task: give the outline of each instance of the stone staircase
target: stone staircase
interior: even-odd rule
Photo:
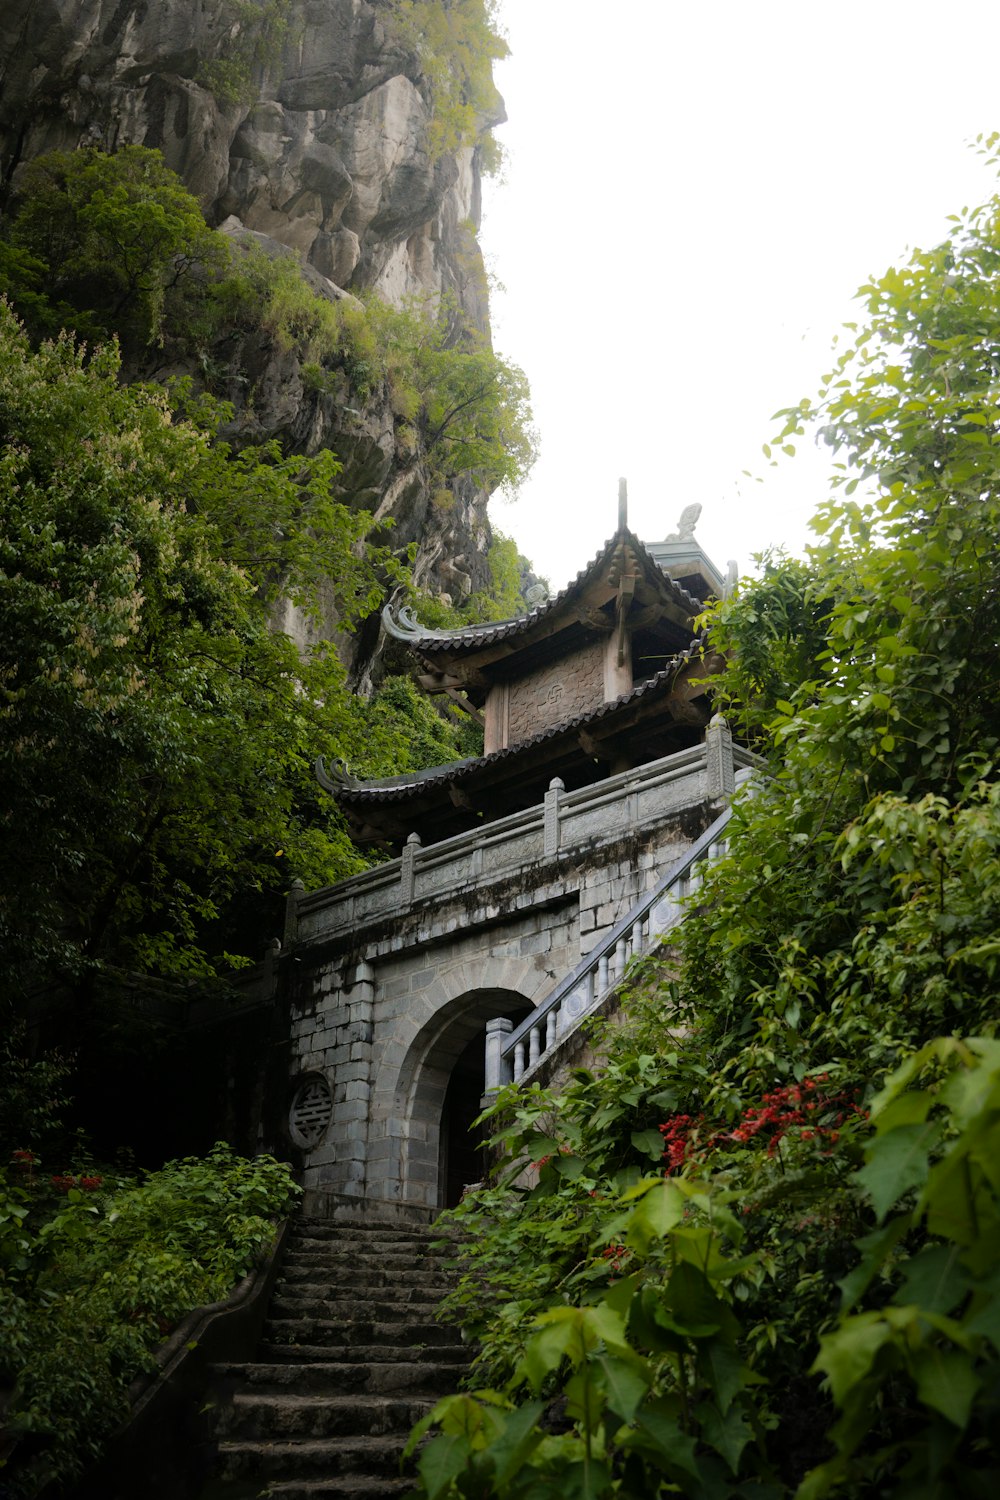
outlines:
[[[283,1500],[369,1500],[401,1494],[413,1485],[400,1474],[400,1458],[410,1430],[440,1396],[456,1388],[468,1355],[456,1329],[434,1322],[435,1309],[452,1282],[446,1262],[452,1251],[434,1247],[441,1237],[426,1229],[373,1224],[343,1225],[304,1219],[295,1227],[254,1363],[214,1366],[213,1415],[218,1455],[214,1474],[200,1500],[250,1500],[261,1495]]]

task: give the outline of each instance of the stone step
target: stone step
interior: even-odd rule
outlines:
[[[454,1275],[449,1275],[447,1269],[433,1264],[427,1267],[415,1266],[390,1270],[381,1265],[365,1270],[354,1267],[349,1280],[343,1283],[345,1291],[361,1288],[382,1291],[400,1287],[424,1287],[441,1296],[455,1285]],[[331,1271],[338,1273],[344,1270],[342,1266],[332,1266],[324,1259],[286,1258],[278,1284],[304,1283],[331,1284]]]
[[[363,1284],[353,1288],[339,1284],[331,1284],[318,1277],[307,1281],[278,1282],[275,1295],[282,1305],[293,1306],[301,1310],[314,1305],[331,1306],[344,1303],[360,1307],[385,1307],[419,1309],[438,1309],[449,1287],[422,1284],[375,1287]]]
[[[218,1445],[217,1478],[224,1481],[251,1478],[267,1481],[299,1481],[312,1478],[328,1481],[349,1475],[395,1479],[399,1477],[401,1456],[405,1443],[405,1436],[376,1435],[310,1440],[257,1441],[225,1440]]]
[[[374,1363],[381,1364],[429,1360],[434,1363],[454,1365],[457,1380],[460,1366],[468,1362],[470,1355],[468,1346],[460,1342],[430,1346],[415,1344],[356,1344],[352,1341],[344,1351],[317,1343],[286,1343],[264,1342],[258,1347],[257,1355],[260,1362],[276,1366],[282,1364],[294,1369],[302,1363],[311,1364],[340,1363],[342,1359],[335,1356],[346,1354],[359,1364]]]
[[[444,1257],[422,1252],[416,1254],[393,1247],[382,1252],[368,1244],[355,1250],[338,1247],[300,1246],[288,1248],[285,1259],[289,1265],[309,1264],[326,1266],[332,1272],[342,1272],[352,1275],[359,1272],[376,1272],[380,1270],[419,1270],[426,1265],[429,1271],[432,1266],[438,1274],[450,1264]]]
[[[408,1231],[397,1233],[375,1229],[369,1230],[328,1225],[317,1222],[311,1223],[298,1222],[292,1230],[292,1242],[298,1244],[306,1242],[329,1245],[349,1245],[362,1248],[378,1245],[419,1254],[454,1254],[463,1242],[459,1239],[430,1232],[423,1233]]]
[[[390,1500],[394,1497],[411,1494],[413,1486],[413,1479],[380,1477],[361,1475],[345,1475],[339,1478],[314,1480],[295,1480],[270,1483],[263,1492],[257,1487],[252,1492],[253,1499],[274,1500]]]
[[[379,1394],[299,1394],[250,1391],[237,1393],[216,1411],[217,1433],[227,1437],[266,1440],[346,1438],[384,1436],[405,1441],[411,1429],[434,1405],[434,1398]]]
[[[459,1371],[457,1360],[417,1360],[412,1349],[398,1351],[411,1357],[394,1360],[378,1359],[378,1349],[372,1351],[375,1357],[348,1361],[296,1361],[218,1365],[212,1368],[213,1379],[221,1388],[276,1394],[286,1392],[294,1394],[345,1395],[355,1392],[388,1393],[401,1391],[420,1397],[445,1394],[454,1390]]]
[[[348,1298],[327,1300],[327,1292],[308,1289],[297,1296],[284,1290],[273,1296],[268,1314],[271,1323],[282,1322],[286,1319],[306,1319],[310,1317],[344,1323],[369,1323],[376,1319],[380,1323],[432,1322],[439,1305],[434,1299],[421,1298],[418,1302],[397,1302],[389,1298]]]
[[[298,1317],[269,1318],[264,1329],[264,1341],[271,1345],[295,1346],[305,1342],[326,1347],[342,1346],[349,1347],[354,1358],[354,1344],[392,1345],[397,1347],[417,1345],[435,1347],[460,1343],[458,1330],[429,1320],[389,1320],[383,1316],[387,1309],[379,1308],[376,1316],[330,1319],[315,1317],[306,1318]]]

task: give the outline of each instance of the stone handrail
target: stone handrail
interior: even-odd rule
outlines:
[[[709,729],[705,742],[568,793],[558,778],[553,781],[542,803],[424,847],[413,833],[400,857],[324,889],[307,893],[298,882],[290,892],[283,945],[355,933],[366,924],[409,911],[414,903],[484,886],[514,873],[525,864],[552,857],[607,834],[619,820],[623,800],[631,827],[640,828],[654,823],[669,811],[726,797],[732,790],[734,769],[753,760],[745,751],[733,747],[728,729],[719,718]]]
[[[502,1016],[487,1022],[485,1087],[487,1094],[494,1093],[507,1082],[518,1082],[553,1049],[570,1028],[595,1008],[622,979],[629,959],[644,951],[657,938],[674,926],[684,916],[684,901],[700,887],[704,865],[725,852],[724,831],[731,815],[728,806],[683,856],[668,869],[658,882],[516,1028],[511,1020]]]

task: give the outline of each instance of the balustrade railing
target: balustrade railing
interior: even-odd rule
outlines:
[[[486,1091],[491,1094],[510,1081],[517,1082],[550,1052],[552,1048],[622,980],[629,960],[645,951],[653,941],[671,929],[684,916],[687,901],[701,885],[705,866],[725,853],[724,833],[731,811],[727,808],[683,856],[668,869],[658,882],[610,931],[565,979],[516,1027],[508,1018],[497,1018],[487,1023],[486,1052]]]

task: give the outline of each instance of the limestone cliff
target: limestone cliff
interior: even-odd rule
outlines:
[[[269,248],[287,247],[303,259],[313,284],[331,298],[369,288],[395,306],[415,294],[435,304],[444,293],[475,327],[489,331],[485,280],[478,243],[482,134],[503,116],[499,95],[479,102],[473,127],[444,147],[435,138],[435,98],[419,39],[398,0],[5,0],[0,21],[0,193],[15,192],[20,167],[43,152],[91,144],[112,151],[128,142],[157,148],[199,200],[209,223],[243,239],[251,233]],[[279,437],[291,452],[333,448],[344,464],[343,493],[354,504],[396,519],[396,539],[417,541],[416,580],[456,601],[485,582],[486,492],[458,477],[446,505],[432,503],[431,483],[409,432],[404,446],[386,391],[373,391],[362,401],[304,382],[301,361],[264,338],[242,343],[227,396],[236,403],[236,438]]]

